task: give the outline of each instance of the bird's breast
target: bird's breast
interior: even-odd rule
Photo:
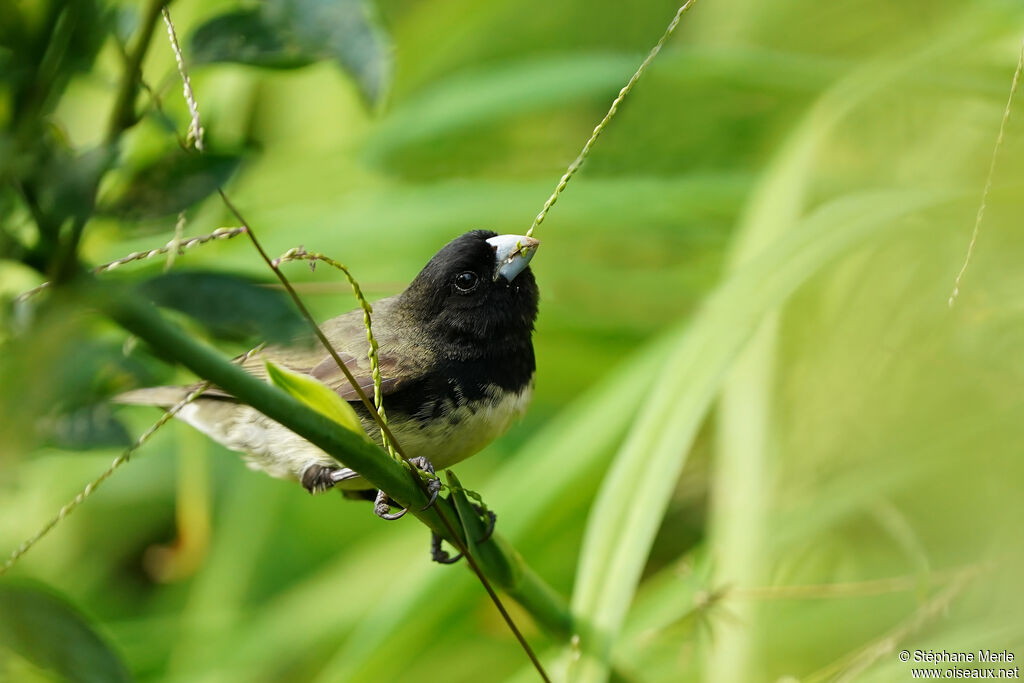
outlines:
[[[452,391],[433,396],[422,404],[417,412],[411,415],[396,415],[396,419],[389,420],[389,425],[408,457],[427,457],[437,469],[446,468],[476,453],[503,434],[520,417],[524,414],[533,394],[532,379],[518,389],[507,389],[495,384],[486,385],[469,397],[468,392],[454,387]]]

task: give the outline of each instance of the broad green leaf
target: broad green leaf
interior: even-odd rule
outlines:
[[[131,676],[112,648],[74,607],[48,590],[36,585],[4,583],[0,585],[0,651],[7,649],[66,680],[85,683],[115,683],[131,680]]]
[[[365,436],[365,432],[352,406],[327,386],[311,377],[290,371],[269,361],[265,361],[268,378],[272,384],[285,391],[304,404],[331,419],[349,430]]]
[[[130,220],[136,220],[169,216],[192,207],[224,185],[238,168],[241,158],[234,154],[194,153],[176,149],[164,157],[134,173],[128,180],[123,190],[100,208],[101,212]]]
[[[334,60],[352,76],[365,99],[371,103],[379,103],[387,90],[392,68],[389,41],[373,18],[370,8],[363,0],[270,0],[253,9],[236,11],[215,17],[196,29],[190,40],[192,62],[197,63],[232,62],[271,68],[295,68],[326,59]]]
[[[306,329],[305,321],[300,317],[285,294],[262,286],[255,281],[221,273],[196,271],[172,271],[142,282],[139,286],[141,293],[158,305],[177,310],[197,320],[216,336],[233,340],[256,339],[262,341],[289,342]]]

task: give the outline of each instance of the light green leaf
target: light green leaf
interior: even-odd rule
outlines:
[[[359,419],[351,405],[328,387],[311,377],[287,370],[267,360],[265,364],[269,381],[314,410],[324,415],[349,430],[361,435],[366,436]]]

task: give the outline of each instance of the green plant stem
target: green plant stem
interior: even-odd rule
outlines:
[[[484,524],[468,499],[465,490],[453,472],[446,472],[453,501],[471,553],[481,564],[487,567],[489,576],[527,610],[540,623],[546,624],[547,630],[552,634],[568,642],[574,631],[574,620],[564,600],[549,586],[540,579],[506,540],[495,534],[485,543],[479,545],[472,539],[483,538],[486,532]]]
[[[66,281],[74,275],[77,269],[77,253],[85,226],[92,215],[100,182],[117,157],[116,147],[122,133],[138,121],[133,108],[141,81],[141,67],[161,12],[169,0],[150,0],[146,5],[134,46],[127,53],[125,68],[110,116],[102,145],[104,158],[98,166],[89,186],[86,205],[75,212],[66,236],[58,242],[57,256],[54,260],[50,279],[56,282]]]
[[[136,119],[134,108],[135,99],[141,82],[141,66],[162,10],[170,0],[150,0],[146,5],[135,44],[127,53],[125,69],[108,124],[105,139],[107,145],[113,145],[124,130],[134,125]]]

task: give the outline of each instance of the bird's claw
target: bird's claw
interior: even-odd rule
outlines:
[[[427,492],[430,496],[427,503],[421,508],[422,512],[433,506],[437,499],[441,490],[442,486],[439,478],[435,477],[428,480],[427,485]]]
[[[442,564],[453,564],[463,557],[462,551],[452,557],[442,546],[442,537],[435,532],[432,532],[431,541],[431,557],[433,561]]]
[[[408,460],[409,464],[431,475],[428,479],[426,484],[428,497],[428,501],[421,509],[421,511],[429,509],[436,502],[442,487],[440,479],[436,476],[435,469],[430,460],[425,457],[420,456]]]
[[[493,534],[496,526],[496,513],[491,510],[487,509],[482,512],[488,517],[489,523],[483,538],[478,540],[477,543],[481,544],[489,540]],[[481,513],[480,508],[474,505],[474,509],[479,513]]]
[[[432,533],[431,542],[431,557],[434,562],[445,564],[453,564],[463,557],[462,551],[453,557],[449,553],[442,548],[442,537],[436,533]],[[489,540],[493,534],[496,524],[496,514],[492,511],[488,509],[482,509],[479,505],[473,504],[473,508],[478,514],[487,516],[489,523],[484,535],[482,538],[477,540],[476,544],[481,544]]]
[[[435,473],[435,469],[431,462],[425,457],[420,456],[406,461],[411,465],[431,475],[426,484],[426,491],[429,497],[427,504],[420,510],[427,510],[437,501],[441,488],[441,482]],[[383,520],[396,520],[405,515],[408,509],[404,508],[395,513],[390,513],[390,498],[382,491],[378,491],[374,504],[374,513]]]
[[[379,490],[374,501],[374,513],[382,519],[390,521],[399,519],[405,515],[408,510],[407,508],[401,508],[397,513],[390,513],[390,499],[384,491]]]

